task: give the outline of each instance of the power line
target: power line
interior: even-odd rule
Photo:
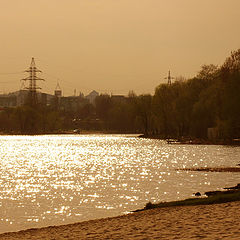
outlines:
[[[175,78],[173,77],[171,77],[170,71],[169,69],[168,76],[163,79],[168,79],[168,84],[171,85],[171,80]]]
[[[0,75],[10,75],[17,74],[21,74],[25,71],[20,71],[22,72],[4,72],[6,73],[2,72],[2,74],[0,71]]]
[[[44,79],[37,77],[37,73],[42,72],[36,66],[34,58],[33,57],[30,66],[25,72],[29,73],[29,76],[26,78],[22,79],[22,81],[29,81],[29,87],[26,87],[24,88],[29,90],[29,92],[30,104],[34,106],[37,104],[37,89],[41,89],[41,88],[37,86],[37,81],[41,80],[44,81],[45,81]]]
[[[15,84],[15,80],[14,82],[0,82],[0,84]]]

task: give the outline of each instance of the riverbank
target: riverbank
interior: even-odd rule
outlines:
[[[107,148],[111,150],[114,149],[114,155],[117,150],[121,152],[124,148],[124,158],[126,161],[120,166],[129,166],[129,163],[131,163],[131,171],[133,171],[133,176],[140,176],[142,169],[146,169],[151,173],[155,172],[158,173],[150,177],[152,181],[149,181],[149,176],[146,176],[145,180],[141,186],[139,179],[134,180],[128,189],[137,186],[139,187],[135,190],[133,195],[131,191],[127,192],[126,196],[138,196],[138,192],[136,190],[140,190],[142,195],[143,194],[151,189],[151,195],[154,190],[151,185],[151,183],[159,180],[159,174],[161,170],[157,161],[155,165],[148,165],[153,162],[153,158],[149,158],[149,152],[150,154],[154,153],[155,159],[161,159],[161,155],[155,154],[158,153],[160,148],[164,149],[161,152],[175,153],[177,148],[179,154],[170,154],[167,163],[171,163],[172,159],[175,159],[179,157],[186,160],[187,166],[202,166],[202,164],[199,160],[202,155],[198,155],[203,152],[207,157],[203,158],[205,166],[222,166],[226,165],[229,166],[236,165],[240,157],[239,153],[239,148],[212,146],[184,146],[185,150],[186,149],[188,154],[182,154],[187,152],[183,150],[177,145],[168,145],[162,141],[143,140],[135,138],[136,139],[127,139],[130,141],[126,141],[122,138],[114,138],[114,142],[112,138],[105,140],[105,136],[99,140],[94,138],[89,137],[82,139],[85,141],[75,141],[75,137],[70,142],[68,138],[59,138],[59,136],[55,137],[45,138],[43,142],[41,137],[35,139],[38,141],[34,141],[35,145],[33,145],[31,153],[37,153],[41,150],[41,155],[48,156],[48,151],[51,155],[51,157],[48,157],[46,162],[43,158],[38,158],[32,155],[28,156],[27,154],[25,160],[21,166],[19,160],[23,158],[19,157],[18,153],[22,153],[21,149],[25,149],[26,147],[16,149],[16,157],[14,161],[12,155],[6,155],[5,152],[10,152],[14,150],[13,146],[18,145],[19,137],[8,140],[8,138],[2,142],[2,147],[3,151],[2,158],[4,160],[2,166],[10,166],[10,173],[8,176],[9,180],[6,182],[3,181],[2,188],[13,190],[9,183],[15,183],[15,181],[20,181],[17,179],[28,179],[29,175],[31,181],[33,185],[38,186],[37,184],[41,184],[38,178],[32,178],[31,174],[34,170],[36,174],[42,174],[44,173],[40,168],[41,172],[39,170],[39,160],[43,163],[51,163],[51,165],[47,164],[42,165],[45,172],[44,178],[50,183],[51,182],[55,186],[60,183],[50,178],[49,179],[48,175],[52,176],[53,175],[52,171],[47,171],[50,170],[57,169],[56,167],[60,166],[59,171],[55,171],[55,173],[64,180],[70,180],[66,178],[68,171],[64,171],[67,165],[68,167],[75,166],[75,161],[72,165],[67,156],[71,155],[75,156],[69,159],[74,161],[76,155],[80,160],[83,159],[81,163],[84,163],[84,159],[87,159],[86,166],[90,166],[88,165],[89,159],[96,159],[94,158],[88,157],[88,155],[82,157],[82,150],[79,155],[79,150],[82,146],[86,146],[86,151],[88,151],[88,146],[92,146],[90,150],[95,152],[98,160],[101,157],[104,161],[97,162],[98,164],[103,163],[109,162],[109,160],[112,155],[108,153],[105,149]],[[56,213],[58,211],[52,211],[51,214],[40,215],[42,220],[44,216],[44,219],[41,223],[43,227],[52,224],[60,224],[56,217],[61,220],[65,218],[70,222],[69,213],[73,214],[71,215],[82,213],[85,217],[92,209],[91,219],[98,218],[96,208],[96,203],[102,201],[104,206],[104,197],[108,200],[112,200],[116,196],[122,196],[122,190],[126,191],[129,185],[123,187],[119,187],[120,193],[116,191],[111,192],[109,187],[101,196],[103,198],[92,203],[91,202],[91,197],[88,198],[89,199],[87,203],[80,203],[80,201],[87,198],[80,194],[83,192],[84,194],[88,192],[89,196],[92,192],[100,195],[102,193],[97,192],[99,188],[105,189],[107,185],[105,182],[98,185],[97,184],[95,189],[91,188],[85,188],[84,191],[80,191],[75,188],[75,186],[82,186],[80,185],[89,179],[87,178],[80,178],[82,172],[86,172],[87,177],[91,172],[86,171],[87,169],[84,164],[82,164],[78,171],[70,171],[71,175],[69,175],[73,180],[72,176],[77,176],[79,179],[79,181],[74,181],[78,184],[71,184],[71,188],[67,188],[64,195],[68,198],[75,197],[75,193],[78,192],[79,194],[77,201],[68,202],[69,206],[69,211],[66,211],[65,215]],[[190,191],[188,191],[188,196],[190,196],[197,191],[205,191],[205,186],[199,188],[201,182],[208,181],[216,185],[208,187],[208,190],[215,189],[220,189],[225,186],[232,186],[238,182],[239,178],[239,174],[206,174],[203,179],[202,176],[205,174],[200,174],[200,178],[196,173],[196,177],[193,181],[193,178],[188,178],[191,174],[195,175],[195,173],[182,172],[177,175],[178,176],[182,175],[184,177],[176,178],[174,172],[175,167],[182,167],[184,162],[179,165],[163,165],[170,168],[174,173],[170,175],[168,179],[162,174],[162,180],[165,179],[169,183],[165,189],[176,193],[179,187],[178,184],[182,183],[184,187],[188,187],[186,183],[190,182]],[[58,209],[62,209],[61,208],[65,202],[59,202],[53,201],[44,203],[44,201],[40,202],[38,197],[36,199],[35,195],[29,197],[30,194],[27,187],[26,190],[20,188],[18,192],[15,188],[16,194],[23,196],[24,205],[22,208],[22,213],[24,214],[19,215],[19,222],[26,228],[27,225],[23,225],[24,220],[26,220],[28,216],[33,216],[31,212],[33,210],[37,210],[39,205],[40,212],[39,210],[37,216],[44,212],[44,207],[47,211],[46,206],[50,206],[49,209],[50,211],[53,204],[58,204]],[[16,217],[18,213],[18,206],[20,205],[17,199],[14,201],[15,205],[10,205],[11,201],[11,198],[7,198],[9,195],[4,195],[4,191],[2,191],[2,195],[6,204],[2,204],[1,209],[2,214],[6,214],[2,218],[7,220],[10,215]],[[143,207],[145,203],[151,199],[145,197],[142,202],[137,206],[133,200],[132,204],[129,199],[125,199],[129,207],[131,203],[131,210]],[[112,164],[109,164],[110,168],[105,164],[101,165],[101,169],[105,169],[115,176],[122,176],[115,169],[111,168]],[[43,191],[49,190],[49,193],[53,192],[53,194],[48,196],[49,199],[59,199],[64,190],[59,191],[60,193],[51,190],[51,188],[48,188]],[[100,234],[104,234],[104,232],[99,232],[102,226],[99,222],[98,229],[95,229],[95,226],[88,226],[92,229],[89,229],[89,234],[82,236],[86,236],[82,238],[91,238],[91,231],[96,232]],[[110,226],[103,226],[104,229],[110,229],[110,234],[117,238],[115,232],[119,233],[117,229],[117,224],[115,224],[115,229],[110,228],[113,224],[110,219]],[[76,230],[67,228],[66,233],[63,233],[66,238],[71,239],[68,235],[72,231],[78,232],[81,231],[85,234],[85,229]],[[57,226],[56,231],[54,227],[52,232],[49,233],[54,234],[54,231],[58,232],[55,238],[50,236],[50,238],[55,239],[61,239],[61,231],[63,230],[58,230]],[[133,148],[132,147],[130,152],[126,154],[125,150],[128,149],[126,143],[132,142],[137,146]],[[159,191],[157,188],[156,192],[160,194],[164,192],[164,186],[159,183],[155,186],[159,186]],[[75,151],[64,151],[65,147],[69,145],[77,149]],[[138,221],[134,223],[138,226],[133,226],[130,220],[126,220],[128,224],[132,226],[137,231],[139,225]],[[1,227],[2,231],[13,231],[11,230],[7,230],[7,224],[3,226],[4,222],[2,220]],[[133,238],[137,238],[132,229],[132,235],[128,236],[124,236],[125,239]],[[72,222],[83,221],[82,216],[77,216]],[[190,165],[189,161],[189,156],[193,156],[193,153],[199,156],[193,159],[192,160]],[[99,151],[99,142],[105,143],[101,145],[104,146],[104,151]],[[129,174],[126,174],[120,180],[125,183],[125,179],[129,179]],[[29,203],[32,199],[36,200],[36,204],[32,205],[32,210]],[[157,229],[154,231],[160,231],[154,225],[150,225],[149,228]],[[145,239],[149,236],[153,237],[156,235],[147,235],[152,233],[146,232]],[[157,225],[159,224],[161,228],[167,227],[161,223],[157,221]],[[151,149],[157,149],[157,151],[149,151],[149,146],[154,147]],[[26,169],[26,173],[22,172],[19,176],[19,172],[22,169]],[[122,144],[116,149],[117,142],[122,142]],[[122,169],[127,173],[129,173],[130,168]],[[36,190],[40,191],[38,196],[42,193],[40,187]],[[28,146],[29,142],[27,137],[26,145],[22,146]],[[4,169],[3,173],[7,173],[8,168]],[[144,145],[147,141],[147,152]],[[58,144],[57,152],[55,147],[55,143]],[[143,154],[140,159],[138,157],[139,153]],[[59,156],[61,156],[61,160],[62,161],[58,162]],[[40,199],[44,200],[47,198],[44,196]],[[25,187],[28,184],[22,184],[21,186]],[[107,213],[112,210],[107,210],[103,213]],[[49,218],[56,220],[52,221],[48,221]],[[115,216],[123,212],[125,211],[121,211],[115,215]],[[167,210],[172,212],[172,207]],[[34,220],[31,218],[29,222],[31,223]],[[23,227],[15,228],[16,229],[23,229]],[[155,198],[161,200],[160,196]],[[131,155],[136,152],[138,155]],[[141,171],[137,171],[136,167],[141,170]],[[81,205],[81,209],[76,207]],[[152,221],[150,217],[147,221]],[[141,227],[144,227],[144,223],[142,223]],[[17,239],[22,239],[18,235]],[[80,237],[76,237],[75,239],[81,239]],[[25,199],[24,192],[27,194]],[[132,160],[134,159],[138,160],[137,162]],[[232,182],[228,180],[233,178]],[[66,181],[62,183],[67,183],[70,181]],[[98,217],[104,217],[104,214]],[[24,213],[29,210],[28,214]],[[52,168],[48,167],[50,166],[55,166]],[[213,176],[213,178],[209,178],[209,176]],[[166,217],[165,221],[169,221]],[[43,235],[39,233],[39,237]],[[157,169],[152,167],[157,166]],[[116,186],[111,189],[116,189]],[[145,228],[140,231],[145,231]],[[123,158],[116,158],[121,160]],[[36,224],[35,226],[42,226]],[[120,225],[124,228],[126,226]],[[74,240],[75,234],[72,238]],[[184,178],[186,181],[181,180]],[[45,184],[46,180],[42,183]],[[145,143],[142,146],[141,143]],[[16,165],[19,168],[15,168]],[[145,166],[149,166],[147,169]],[[96,174],[100,174],[97,171]],[[99,183],[96,180],[95,183]],[[104,188],[100,187],[104,185]],[[175,224],[170,222],[169,224]],[[28,225],[28,229],[31,225]],[[174,234],[171,231],[170,234]],[[139,149],[142,151],[140,153]],[[222,156],[227,156],[223,158]],[[127,161],[130,159],[132,161]],[[76,168],[71,168],[74,170]],[[159,219],[162,217],[160,215]],[[26,237],[21,237],[24,239]],[[112,237],[107,237],[110,239]],[[134,152],[131,150],[134,149]],[[60,174],[63,173],[63,176]],[[98,143],[94,145],[94,143]],[[9,149],[8,151],[5,149]],[[107,156],[105,159],[105,155]],[[34,238],[35,236],[30,238]],[[46,185],[39,185],[44,186]],[[151,145],[148,144],[151,143]],[[173,158],[170,157],[173,156]],[[66,161],[63,160],[66,159]],[[70,168],[67,169],[70,170]],[[153,177],[156,176],[156,178]],[[144,180],[144,178],[141,179]],[[35,180],[35,182],[32,181]],[[201,217],[201,215],[198,216]],[[171,216],[168,217],[171,218]]]
[[[167,202],[154,203],[154,204],[150,202],[146,204],[145,208],[143,209],[136,210],[135,212],[142,211],[149,209],[180,206],[190,206],[203,205],[207,205],[225,203],[229,202],[240,201],[240,184],[235,185],[237,186],[227,188],[223,188],[226,190],[219,191],[221,190],[215,191],[209,191],[204,193],[204,195],[203,195],[199,192],[195,193],[196,198],[191,198],[183,200]],[[202,196],[204,197],[199,197]]]
[[[76,129],[72,130],[65,130],[46,132],[34,132],[30,133],[25,132],[25,133],[14,131],[6,132],[0,131],[0,136],[15,135],[31,135],[29,136],[36,135],[98,135],[96,134],[103,135],[128,135],[138,137],[142,135],[143,134],[129,132],[125,132],[109,131],[85,130]]]
[[[235,202],[209,205],[191,206],[183,206],[167,208],[158,208],[112,218],[107,218],[67,225],[46,227],[47,228],[31,229],[14,233],[6,233],[0,235],[0,239],[10,240],[19,239],[30,240],[37,239],[111,239],[165,239],[169,240],[176,239],[238,239],[240,235],[240,214],[238,214],[240,206],[240,202]]]
[[[225,139],[227,140],[222,139],[218,139],[212,140],[208,139],[192,138],[167,138],[160,135],[148,135],[143,134],[139,135],[140,138],[144,138],[155,139],[164,140],[169,144],[183,144],[206,145],[228,145],[239,146],[240,144],[240,139]]]
[[[32,229],[16,232],[0,234],[0,239],[10,240],[19,239],[109,239],[197,239],[201,238],[208,239],[236,239],[240,234],[239,219],[240,221],[240,214],[235,214],[239,212],[240,202],[240,184],[235,185],[237,186],[226,188],[222,191],[206,192],[207,197],[201,198],[193,198],[180,201],[162,202],[157,204],[147,203],[145,209],[137,210],[133,213],[117,217],[93,220],[78,223],[59,226],[53,226],[36,229]]]

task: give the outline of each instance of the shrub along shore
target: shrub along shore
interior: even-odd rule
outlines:
[[[83,95],[58,98],[53,97],[51,102],[47,104],[39,102],[31,101],[31,94],[26,99],[25,104],[17,107],[1,107],[0,112],[0,132],[6,134],[37,134],[52,133],[92,131],[123,133],[143,133],[148,137],[166,139],[178,139],[182,143],[195,143],[199,144],[210,141],[216,143],[231,143],[240,139],[240,117],[239,113],[240,105],[240,49],[232,52],[220,67],[212,64],[202,66],[196,76],[186,79],[180,76],[175,78],[174,82],[170,84],[166,83],[162,83],[156,86],[154,94],[145,94],[137,95],[131,90],[127,96],[118,95],[101,94],[95,98],[94,103],[90,103]]]
[[[139,209],[132,212],[137,212],[155,208],[161,208],[179,206],[187,206],[206,205],[224,203],[236,201],[240,201],[240,183],[233,187],[228,187],[221,191],[213,191],[205,192],[203,196],[200,192],[195,193],[195,197],[193,198],[189,198],[184,200],[167,202],[154,203],[148,202],[143,209]],[[177,171],[181,170],[186,171],[196,171],[217,172],[240,172],[240,167],[222,167],[214,168],[207,167],[203,168],[192,168],[176,169]]]
[[[135,211],[140,211],[149,209],[158,208],[168,207],[179,206],[189,206],[202,205],[206,205],[224,203],[236,201],[240,201],[240,189],[236,190],[218,191],[207,192],[205,194],[209,196],[205,197],[200,197],[191,198],[179,201],[166,202],[162,202],[154,204],[150,202],[146,204],[145,208],[143,209],[137,210]]]

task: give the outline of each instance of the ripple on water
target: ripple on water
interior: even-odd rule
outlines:
[[[0,136],[0,222],[3,232],[33,227],[37,227],[67,223],[103,217],[114,216],[128,212],[142,207],[149,201],[164,201],[180,199],[190,196],[193,192],[200,191],[214,190],[227,185],[233,185],[238,182],[239,173],[215,173],[175,171],[175,169],[187,167],[234,166],[239,163],[240,147],[189,145],[168,145],[164,141],[149,139],[143,139],[121,135],[45,135],[43,136]]]

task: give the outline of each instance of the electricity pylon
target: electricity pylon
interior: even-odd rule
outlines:
[[[21,79],[24,81],[29,81],[29,86],[24,88],[27,89],[28,89],[29,93],[29,99],[28,97],[29,103],[30,105],[35,106],[37,103],[37,89],[41,89],[41,88],[37,86],[37,81],[40,80],[45,81],[44,79],[37,77],[37,73],[42,71],[36,68],[36,66],[34,58],[32,58],[30,66],[30,67],[24,71],[29,73],[29,76],[27,78]]]
[[[171,85],[171,80],[175,78],[173,77],[171,77],[170,71],[169,69],[168,75],[169,76],[164,78],[167,79],[168,79],[168,84]]]

